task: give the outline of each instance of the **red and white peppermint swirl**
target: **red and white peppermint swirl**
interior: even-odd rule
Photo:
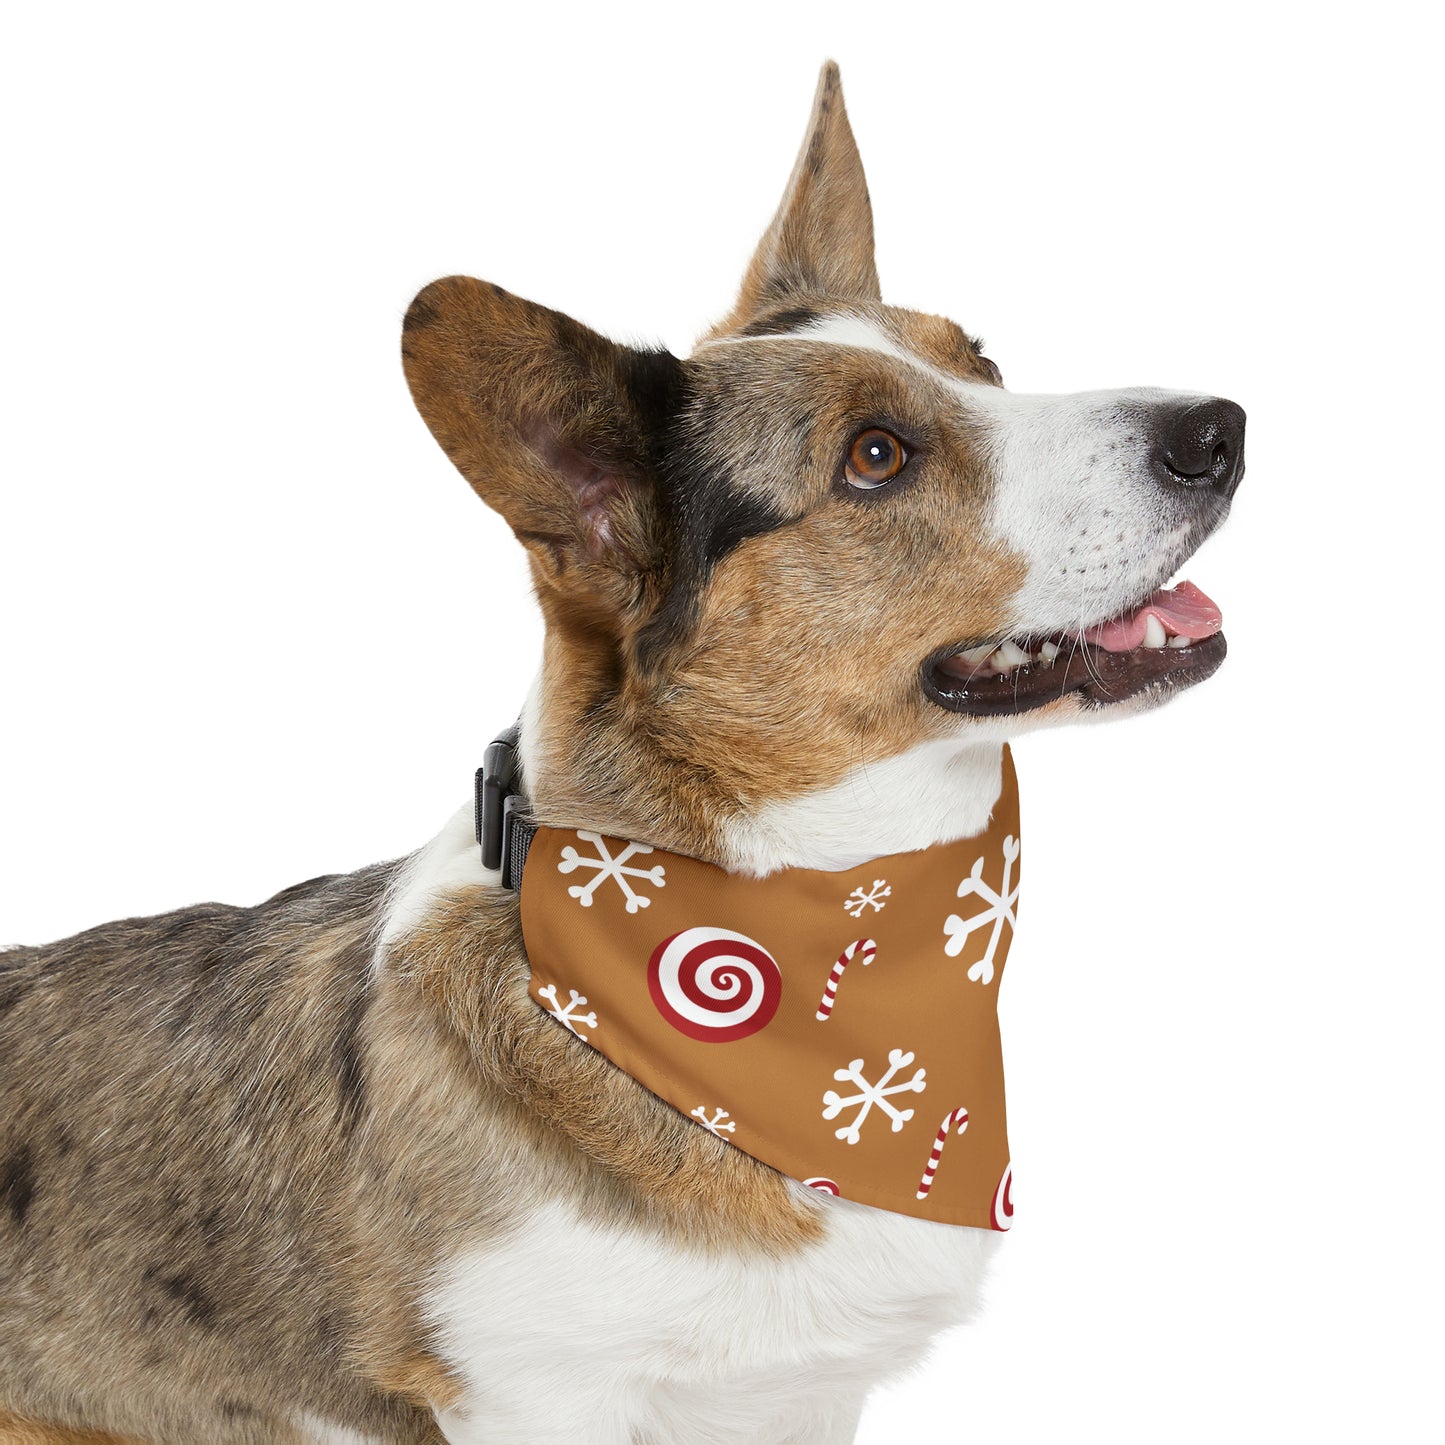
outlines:
[[[1011,1194],[1012,1182],[1011,1163],[1006,1166],[993,1200],[991,1212],[991,1223],[995,1230],[1006,1231],[1011,1228],[1014,1210]]]
[[[841,1196],[841,1191],[837,1183],[828,1177],[816,1176],[804,1180],[805,1185],[827,1194],[837,1197]]]
[[[816,1015],[817,1021],[826,1021],[832,1012],[839,984],[848,963],[856,956],[864,966],[868,965],[876,955],[876,942],[871,939],[859,939],[850,943],[838,957],[829,975]]]
[[[778,963],[763,946],[745,935],[719,928],[692,927],[661,941],[650,958],[648,975],[650,992],[657,1009],[672,1026],[691,1038],[708,1042],[730,1042],[760,1031],[773,1019],[781,999],[782,979]]]

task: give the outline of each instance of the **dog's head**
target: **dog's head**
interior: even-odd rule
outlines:
[[[798,795],[930,740],[993,739],[1044,723],[1141,709],[1209,676],[1225,655],[1218,612],[1196,588],[1159,589],[1225,516],[1243,471],[1244,413],[1232,402],[1147,388],[1051,396],[1011,394],[980,346],[950,320],[883,305],[875,269],[869,195],[832,64],[822,74],[807,135],[780,207],[748,269],[735,310],[685,359],[613,343],[570,318],[468,277],[441,279],[421,291],[405,318],[404,367],[419,410],[449,457],[527,547],[549,634],[543,693],[549,739],[602,788],[625,786],[624,736],[673,768],[680,784],[749,805]]]

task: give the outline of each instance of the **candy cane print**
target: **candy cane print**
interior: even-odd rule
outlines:
[[[968,1127],[969,1117],[967,1108],[959,1107],[945,1117],[939,1129],[921,1179],[916,1196],[918,1200],[926,1199],[931,1189],[945,1144],[952,1128],[957,1124],[957,1133],[961,1135]]]
[[[870,964],[876,953],[876,942],[871,939],[859,939],[849,944],[838,957],[830,973],[816,1016],[817,1021],[827,1021],[833,1008],[839,983],[847,965],[856,955],[864,966]]]
[[[1006,1231],[1011,1228],[1014,1210],[1011,1193],[1012,1185],[1011,1161],[1006,1167],[995,1194],[991,1212],[991,1223],[994,1230]]]

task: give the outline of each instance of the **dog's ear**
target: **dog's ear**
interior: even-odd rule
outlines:
[[[662,437],[676,408],[682,382],[682,364],[665,350],[648,351],[617,344],[564,315],[470,277],[449,277],[426,286],[413,301],[404,320],[402,348],[405,373],[416,405],[438,443],[485,502],[500,512],[534,557],[540,582],[589,591],[618,609],[638,596],[638,583],[659,557],[658,472]]]
[[[759,316],[806,303],[806,298],[874,302],[882,300],[875,266],[872,210],[862,163],[845,110],[838,66],[830,60],[823,66],[805,138],[780,206],[749,265],[734,311],[710,334],[718,336],[737,332]]]

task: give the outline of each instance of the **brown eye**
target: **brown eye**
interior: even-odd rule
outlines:
[[[850,446],[845,469],[845,476],[850,485],[865,490],[880,487],[898,475],[908,459],[902,443],[890,433],[878,428],[870,428],[859,435]]]

